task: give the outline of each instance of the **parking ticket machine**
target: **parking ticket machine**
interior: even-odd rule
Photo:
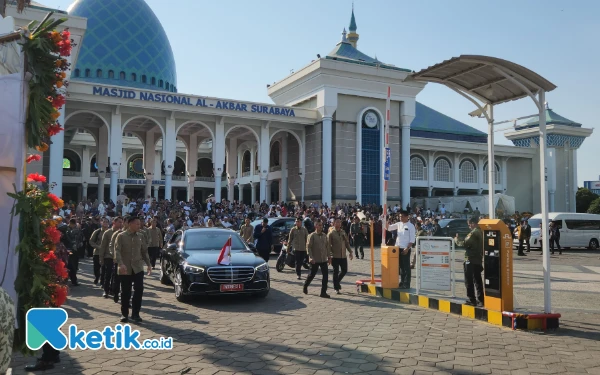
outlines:
[[[502,312],[504,311],[513,312],[513,241],[511,232],[502,220],[492,219],[482,219],[478,224],[483,233],[483,256],[484,276],[485,308]]]

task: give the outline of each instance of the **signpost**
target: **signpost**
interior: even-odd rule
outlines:
[[[387,197],[388,183],[390,179],[391,161],[391,151],[389,147],[389,128],[390,124],[391,88],[388,85],[388,89],[386,103],[386,118],[384,126],[384,138],[383,159],[383,180],[382,205],[383,207],[382,228],[387,228]],[[386,245],[386,230],[382,230],[382,245]]]
[[[452,297],[455,297],[455,271],[454,267],[455,251],[454,240],[450,237],[420,237],[416,239],[417,263],[417,295],[423,289],[429,290],[452,291]]]

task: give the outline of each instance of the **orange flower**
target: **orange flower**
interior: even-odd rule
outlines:
[[[64,205],[64,201],[54,194],[52,193],[48,193],[48,197],[52,204],[54,208],[59,209],[57,208],[62,208]]]
[[[57,88],[62,88],[63,86],[63,82],[61,81],[57,81],[56,84]]]
[[[49,148],[48,144],[47,144],[43,142],[38,146],[36,146],[36,150],[40,151],[41,152],[46,152]]]
[[[64,80],[66,77],[66,73],[64,72],[62,72],[58,75]]]
[[[51,116],[51,118],[55,121],[60,117],[60,113],[57,111],[53,111],[50,116]]]
[[[62,41],[62,37],[59,32],[55,31],[52,31],[50,34],[50,38],[54,43],[58,43]]]

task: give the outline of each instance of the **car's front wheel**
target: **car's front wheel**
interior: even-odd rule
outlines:
[[[176,299],[180,302],[184,302],[188,300],[188,296],[184,294],[183,289],[181,271],[177,270],[175,274],[174,280],[173,285],[174,283],[174,291]]]
[[[589,245],[589,249],[592,250],[598,250],[600,246],[599,241],[596,239],[591,239]]]

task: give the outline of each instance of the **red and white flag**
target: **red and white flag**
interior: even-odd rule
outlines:
[[[230,265],[231,259],[231,252],[232,242],[231,235],[221,250],[218,259],[218,264],[221,265]]]

